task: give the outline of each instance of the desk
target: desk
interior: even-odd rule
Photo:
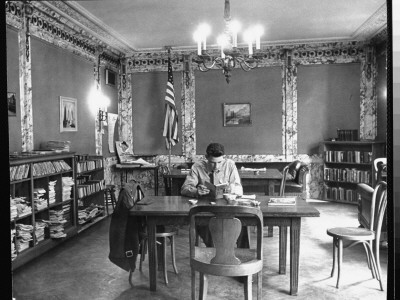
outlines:
[[[121,186],[123,183],[123,173],[122,171],[125,171],[125,182],[127,182],[128,176],[128,172],[134,170],[144,171],[149,170],[153,170],[154,174],[154,190],[156,197],[158,194],[158,169],[159,167],[155,165],[148,166],[142,165],[138,165],[120,164],[116,164],[115,166],[116,170],[117,170],[121,171]]]
[[[256,174],[251,171],[242,171],[238,170],[241,180],[242,186],[257,186],[264,185],[265,187],[264,191],[266,195],[274,195],[274,184],[276,180],[281,180],[282,174],[279,170],[275,169],[266,169],[266,171],[261,171]],[[169,174],[165,174],[163,175],[166,179],[170,185],[170,190],[168,190],[168,195],[180,195],[180,189],[183,184],[186,177],[187,173],[183,173],[178,169],[172,169]]]
[[[296,295],[298,290],[299,259],[301,219],[303,217],[319,217],[319,211],[299,198],[295,206],[279,206],[270,207],[266,204],[269,196],[258,196],[257,200],[261,202],[260,208],[263,214],[264,225],[273,226],[279,226],[281,231],[279,242],[279,252],[280,256],[279,261],[280,271],[282,266],[286,266],[286,257],[287,227],[290,227],[290,295]],[[145,205],[137,205],[129,211],[131,216],[147,216],[148,238],[150,290],[156,291],[157,284],[156,237],[156,225],[185,225],[189,224],[189,211],[192,206],[188,201],[191,198],[180,196],[146,196],[142,201]],[[205,200],[201,199],[197,205],[209,205],[210,200]],[[217,205],[227,205],[225,200],[216,200]],[[250,220],[246,220],[245,225],[254,225]]]

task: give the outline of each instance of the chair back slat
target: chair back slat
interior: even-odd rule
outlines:
[[[219,206],[215,205],[211,206],[205,205],[191,207],[189,214],[190,226],[189,232],[190,252],[190,258],[195,258],[196,226],[196,217],[205,216],[210,217],[209,226],[216,251],[216,255],[213,259],[212,263],[218,264],[235,265],[240,264],[240,260],[237,259],[233,253],[236,241],[240,234],[242,223],[238,218],[251,216],[256,217],[257,223],[257,252],[256,250],[257,259],[262,259],[263,227],[263,215],[259,207],[236,206],[224,205]]]
[[[209,227],[216,251],[215,257],[211,259],[211,263],[217,264],[228,265],[237,265],[242,262],[235,256],[234,248],[241,231],[241,223],[239,219],[232,217],[223,217],[219,216],[212,218],[209,222]]]
[[[382,181],[381,181],[375,186],[374,191],[372,197],[371,205],[370,222],[370,230],[377,232],[378,228],[380,230],[383,220],[384,214],[386,210],[387,202],[387,186],[386,182]]]

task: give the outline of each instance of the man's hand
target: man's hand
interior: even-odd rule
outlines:
[[[206,195],[210,193],[210,191],[205,185],[199,184],[197,187],[197,192],[199,196],[201,196]]]

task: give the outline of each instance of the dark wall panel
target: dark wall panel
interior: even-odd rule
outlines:
[[[337,129],[355,129],[360,130],[360,64],[331,64],[327,65],[319,65],[299,66],[297,80],[298,112],[298,154],[313,154],[318,153],[318,143],[329,138],[335,138],[337,135]]]
[[[22,149],[21,126],[20,100],[19,81],[19,69],[18,40],[18,32],[12,29],[7,28],[6,33],[6,41],[7,53],[6,51],[7,59],[7,92],[12,92],[16,93],[16,97],[17,101],[16,106],[16,116],[8,116],[9,140],[9,152],[20,152]]]
[[[95,117],[90,110],[88,98],[90,90],[93,85],[93,64],[69,52],[32,37],[31,41],[32,57],[33,120],[34,144],[34,148],[39,149],[40,142],[45,142],[49,140],[66,140],[71,141],[71,151],[79,153],[95,154]],[[64,132],[60,133],[59,121],[60,117],[60,96],[68,97],[77,99],[78,128],[78,132]]]
[[[133,110],[133,137],[135,142],[133,148],[135,154],[168,154],[165,143],[165,138],[162,136],[165,116],[165,98],[167,79],[167,72],[149,72],[147,73],[136,73],[132,75],[132,88],[133,98],[132,102]],[[180,139],[179,143],[172,147],[172,154],[177,155],[182,155],[182,148],[181,129],[182,125],[181,116],[181,72],[173,72],[175,96],[175,104],[177,109],[179,121],[178,128],[178,135]]]
[[[232,72],[231,83],[227,84],[221,70],[212,70],[208,72],[195,71],[196,81],[195,93],[196,101],[196,141],[198,154],[204,154],[207,146],[210,142],[221,142],[225,147],[226,154],[282,154],[282,103],[281,88],[282,84],[280,67],[257,68],[247,73],[240,69],[236,69]],[[243,127],[223,127],[223,103],[251,103],[251,113],[252,125]]]

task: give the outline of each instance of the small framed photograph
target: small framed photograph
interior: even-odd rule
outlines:
[[[116,84],[116,73],[109,69],[105,69],[105,81],[107,85],[110,85],[115,86]]]
[[[232,126],[230,127],[239,126],[251,126],[252,123],[251,118],[251,104],[249,103],[224,103],[223,106],[223,126],[227,127]]]
[[[8,109],[8,116],[16,116],[16,103],[17,105],[16,97],[16,93],[14,92],[9,92],[7,93]]]
[[[71,98],[60,96],[60,132],[71,132],[78,131],[77,116],[77,100],[73,98]]]

